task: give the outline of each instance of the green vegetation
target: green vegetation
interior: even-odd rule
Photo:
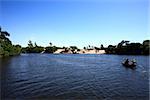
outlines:
[[[99,50],[105,50],[106,54],[117,54],[122,55],[120,54],[131,55],[148,55],[150,54],[149,49],[150,51],[150,40],[144,40],[142,44],[140,43],[129,43],[129,41],[125,41],[123,40],[117,45],[109,45],[106,49],[101,43],[100,47],[96,47],[89,45],[88,46],[83,48],[83,49],[88,50],[94,50],[92,49]],[[51,42],[48,44],[51,45],[46,47],[38,46],[35,41],[34,46],[32,42],[32,41],[29,40],[28,46],[24,48],[22,48],[22,53],[53,53],[59,49],[66,49],[61,53],[68,53],[70,51],[74,54],[78,53],[76,52],[81,50],[76,46],[70,46],[69,48],[67,47],[61,47],[63,48],[59,47],[53,46]]]
[[[60,47],[53,46],[49,46],[45,48],[45,53],[53,53]]]
[[[143,40],[142,49],[142,54],[150,54],[150,40],[145,40],[144,42]]]
[[[35,41],[34,46],[31,40],[29,40],[28,46],[23,48],[22,49],[22,53],[41,53],[44,49],[44,47],[38,46]]]
[[[19,55],[21,51],[21,46],[19,45],[13,45],[9,39],[9,38],[7,37],[11,35],[9,33],[5,31],[1,31],[1,27],[0,30],[0,57],[11,56],[15,55]]]
[[[67,53],[69,52],[75,54],[79,52],[76,52],[81,50],[76,46],[65,47],[61,47],[53,46],[53,45],[50,41],[49,46],[46,47],[38,46],[36,42],[33,44],[31,40],[29,40],[28,45],[27,47],[20,48],[22,47],[19,45],[13,45],[11,41],[9,39],[10,34],[9,33],[5,31],[1,31],[1,27],[0,29],[0,57],[11,56],[15,55],[19,55],[21,52],[24,53],[53,53],[59,49],[66,49],[61,53]],[[134,55],[148,55],[150,54],[149,49],[150,51],[150,40],[144,40],[142,44],[140,43],[129,43],[129,41],[125,41],[123,40],[117,45],[109,45],[106,49],[101,43],[100,47],[96,47],[89,45],[88,46],[83,48],[83,49],[88,50],[94,50],[92,49],[99,50],[105,50],[106,54],[117,54]]]
[[[70,46],[70,48],[69,49],[73,52],[71,53],[75,54],[78,52],[76,51],[80,51],[80,48],[79,50],[77,46]]]
[[[35,41],[34,46],[31,40],[30,39],[27,47],[23,47],[22,49],[22,53],[54,53],[56,50],[62,48],[60,47],[52,46],[52,45],[51,41],[49,44],[51,45],[46,47],[38,46]]]
[[[106,53],[109,54],[118,54],[133,55],[149,55],[150,54],[149,49],[150,51],[150,40],[144,40],[142,44],[140,43],[129,43],[129,41],[125,41],[123,40],[119,43],[117,44],[119,45],[112,46],[114,45],[109,45],[108,48],[105,49]]]
[[[84,50],[94,50],[92,49],[99,50],[105,50],[104,46],[103,45],[102,43],[100,46],[100,47],[93,46],[89,45],[87,47],[83,47]]]

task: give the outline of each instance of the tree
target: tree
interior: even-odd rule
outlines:
[[[101,48],[103,51],[104,47],[103,44],[101,44]]]
[[[0,57],[9,56],[11,56],[20,54],[21,50],[21,46],[17,45],[12,45],[12,44],[8,37],[11,35],[6,31],[2,31],[0,26]]]
[[[88,44],[89,50],[91,48],[90,44],[89,46]]]
[[[144,40],[143,42],[143,46],[150,46],[150,40]]]
[[[76,46],[71,46],[69,47],[73,50],[78,49]]]
[[[75,46],[70,46],[70,51],[71,49],[72,53],[77,53],[74,51],[79,49]]]
[[[52,45],[51,41],[50,43],[49,43],[51,47]]]
[[[1,31],[1,26],[0,29],[0,36],[7,37],[5,36],[10,36],[10,34],[6,31]]]
[[[7,31],[2,31],[0,26],[0,44],[2,42],[6,42],[10,44],[11,44],[11,42],[7,37],[11,36],[10,35]]]
[[[116,46],[111,45],[110,44],[106,50],[105,49],[106,53],[111,54],[115,54],[116,52]]]
[[[125,45],[127,46],[128,45],[130,41],[124,41]]]
[[[37,45],[35,41],[34,46],[37,47],[39,46]]]
[[[95,48],[94,49],[99,50],[101,49],[97,47],[93,47]]]
[[[29,40],[28,46],[29,48],[33,48],[33,44],[31,40]]]
[[[142,53],[146,55],[150,54],[150,40],[144,40],[142,46],[144,47],[142,48],[143,52]]]
[[[124,44],[127,45],[129,44],[129,41],[122,40],[117,46],[117,48],[122,48],[122,47]]]
[[[57,47],[56,46],[50,47],[49,46],[45,48],[45,53],[54,53],[57,49]]]
[[[142,52],[142,47],[141,49],[142,45],[141,43],[132,43],[128,44],[124,49],[124,52],[121,53],[126,54],[132,54],[136,55],[137,54],[141,54]],[[123,50],[122,49],[122,51],[123,51]]]

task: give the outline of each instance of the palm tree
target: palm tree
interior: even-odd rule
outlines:
[[[10,34],[6,31],[1,31],[1,26],[0,28],[0,36],[3,37],[10,36]]]
[[[86,48],[87,47],[82,48],[85,50]]]
[[[33,44],[31,40],[28,41],[28,46],[29,48],[33,48]]]
[[[102,49],[103,51],[104,47],[102,43],[100,49]]]
[[[125,45],[128,45],[130,41],[124,41]]]
[[[123,39],[119,44],[118,42],[117,48],[122,48],[122,47],[125,42]]]
[[[50,43],[49,43],[51,47],[52,45],[51,41]]]
[[[38,47],[37,43],[35,41],[34,46],[37,47]]]
[[[91,48],[90,44],[89,46],[88,44],[89,50]]]
[[[3,41],[7,42],[6,41],[9,43],[11,43],[11,41],[6,37],[11,35],[6,31],[2,31],[0,26],[0,41],[3,42],[1,41],[5,42]]]

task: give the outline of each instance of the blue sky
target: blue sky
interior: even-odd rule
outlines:
[[[75,45],[81,48],[90,44],[94,46],[100,46],[100,44],[104,44],[104,46],[108,46],[110,44],[116,44],[123,40],[129,40],[132,42],[141,42],[146,39],[148,39],[148,35],[150,31],[148,29],[148,16],[149,4],[148,0],[100,0],[102,1],[96,0],[71,0],[73,1],[65,0],[4,0],[0,1],[0,24],[2,28],[10,33],[10,38],[14,44],[19,44],[23,46],[27,46],[28,41],[31,40],[39,45],[46,46],[51,42],[55,45],[60,46],[68,46]]]

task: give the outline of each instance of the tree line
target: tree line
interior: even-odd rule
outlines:
[[[142,44],[140,43],[128,43],[131,41],[127,41],[123,40],[119,43],[117,44],[119,45],[109,45],[105,50],[107,54],[117,54],[122,55],[120,54],[125,55],[149,55],[150,53],[150,40],[144,40]]]
[[[80,51],[80,49],[76,46],[65,47],[61,47],[53,46],[53,45],[50,41],[49,46],[45,47],[37,45],[37,42],[33,43],[31,42],[33,41],[29,40],[28,45],[27,47],[22,47],[19,45],[13,45],[11,41],[9,39],[10,34],[6,31],[2,31],[0,27],[0,57],[8,56],[19,55],[21,53],[49,53],[53,53],[59,49],[65,49],[66,53],[69,49],[70,51],[71,49],[72,53],[77,53],[74,51]],[[148,55],[150,54],[149,49],[150,51],[150,40],[144,40],[142,44],[140,43],[130,43],[130,41],[128,41],[122,40],[121,42],[116,45],[109,45],[108,47],[104,47],[101,43],[100,47],[97,47],[89,45],[88,46],[83,48],[83,49],[88,50],[93,50],[91,49],[100,50],[105,50],[106,54],[117,54],[134,55]]]
[[[22,53],[42,53],[40,52],[48,53],[52,53],[56,51],[56,50],[62,48],[60,47],[53,46],[51,42],[49,44],[51,45],[46,47],[38,46],[35,41],[34,45],[31,40],[29,40],[28,45],[27,47],[23,47],[22,49]]]

